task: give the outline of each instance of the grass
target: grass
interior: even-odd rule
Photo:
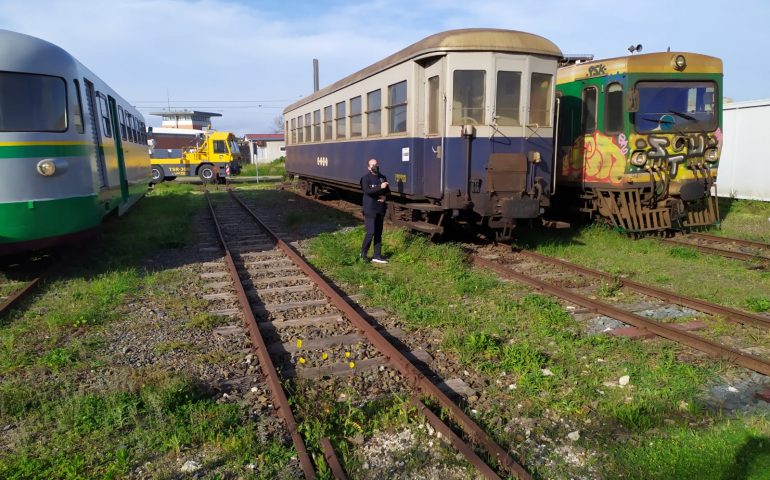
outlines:
[[[190,379],[170,377],[134,390],[72,395],[50,403],[25,419],[26,435],[46,440],[42,442],[28,442],[13,455],[0,455],[0,477],[8,479],[23,478],[55,479],[60,478],[123,478],[131,472],[132,467],[165,455],[176,456],[193,447],[202,446],[219,451],[221,460],[243,465],[255,459],[262,478],[273,478],[289,459],[290,452],[270,444],[265,445],[257,440],[259,435],[245,417],[245,412],[235,404],[216,404],[207,391]]]
[[[728,438],[728,430],[691,429],[690,424],[705,419],[716,427],[727,421],[704,410],[699,401],[701,391],[724,369],[718,362],[683,363],[677,359],[677,347],[667,342],[640,342],[605,336],[589,336],[561,306],[545,296],[527,294],[523,287],[498,281],[495,277],[469,267],[462,250],[450,244],[436,245],[396,230],[385,233],[384,252],[392,262],[384,268],[358,262],[356,258],[364,230],[359,227],[342,232],[320,235],[309,244],[313,262],[333,280],[365,295],[371,304],[383,306],[395,312],[409,328],[431,327],[436,336],[435,342],[470,369],[488,380],[489,409],[479,412],[481,423],[493,429],[521,417],[559,416],[579,425],[586,444],[601,452],[611,452],[600,460],[599,471],[627,475],[634,471],[623,466],[628,452],[614,449],[616,435],[625,435],[638,444],[647,439],[664,442],[666,428],[688,430],[702,443],[712,436]],[[701,257],[672,254],[654,240],[635,242],[601,227],[589,227],[579,233],[574,242],[541,246],[541,252],[558,252],[612,272],[619,279],[626,275],[655,277],[658,282],[681,282],[703,268],[718,285],[695,278],[684,286],[713,289],[733,288],[718,281],[726,275],[765,281],[758,273],[712,265]],[[545,478],[575,475],[575,470],[556,457],[552,466],[535,469],[536,475]],[[670,443],[668,448],[696,458],[696,443]],[[620,288],[619,280],[604,285],[604,295],[613,296]],[[728,456],[735,450],[726,439],[717,450]],[[762,422],[757,429],[762,435],[770,435],[768,425]],[[553,438],[567,432],[542,431]],[[621,386],[619,378],[629,376],[629,385]]]
[[[126,306],[149,302],[163,307],[164,319],[182,318],[193,328],[208,328],[222,321],[200,313],[204,300],[177,295],[181,287],[190,281],[173,266],[155,269],[153,258],[166,258],[166,253],[190,244],[193,217],[204,204],[193,186],[176,183],[166,183],[157,186],[127,215],[107,223],[101,238],[89,241],[88,248],[96,254],[70,268],[41,288],[43,293],[19,311],[13,312],[0,329],[0,426],[8,426],[0,451],[0,478],[123,478],[135,474],[138,468],[151,464],[155,470],[144,474],[168,479],[178,474],[177,458],[195,452],[207,452],[206,458],[227,465],[226,471],[242,473],[248,463],[256,465],[252,478],[273,478],[282,475],[294,452],[279,439],[266,439],[261,423],[250,418],[248,408],[239,405],[216,403],[214,394],[193,377],[167,374],[153,367],[125,370],[105,358],[103,336],[134,310]],[[191,350],[191,345],[175,340],[157,344],[156,353]],[[108,365],[110,372],[97,387],[80,385],[81,379],[102,371]],[[220,467],[216,464],[204,465],[204,469]]]
[[[632,441],[614,446],[610,453],[623,468],[613,470],[608,477],[616,475],[634,479],[681,479],[714,480],[765,479],[770,478],[770,423],[767,417],[741,416],[734,420],[726,420],[717,425],[695,430],[688,426],[665,429],[660,436],[640,441]]]
[[[518,232],[520,243],[531,247],[541,253],[554,256],[586,266],[609,272],[616,276],[654,284],[687,295],[737,308],[745,308],[749,305],[759,308],[770,290],[770,272],[756,269],[747,269],[743,262],[712,255],[699,253],[691,248],[678,246],[670,247],[661,243],[654,236],[633,241],[625,235],[598,224],[571,229],[567,232],[557,233],[540,230]]]
[[[285,166],[285,157],[280,157],[268,163],[263,163],[259,164],[258,176],[284,176],[286,171]],[[257,165],[249,163],[244,165],[241,171],[241,176],[257,176]]]

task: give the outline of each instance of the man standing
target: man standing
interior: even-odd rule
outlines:
[[[386,201],[390,190],[386,177],[380,173],[377,159],[369,159],[368,164],[368,173],[359,180],[363,193],[363,202],[362,202],[366,234],[363,241],[361,251],[361,258],[365,261],[369,261],[367,254],[371,243],[374,242],[372,262],[382,264],[389,263],[381,255],[381,250],[384,216],[387,208]]]

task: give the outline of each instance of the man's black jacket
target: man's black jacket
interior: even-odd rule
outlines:
[[[370,172],[360,178],[360,183],[363,193],[363,211],[365,216],[380,214],[385,214],[386,210],[386,202],[387,196],[390,190],[388,186],[384,189],[380,188],[382,182],[387,181],[386,177],[381,174],[376,175]]]

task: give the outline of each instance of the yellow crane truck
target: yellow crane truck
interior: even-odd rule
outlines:
[[[159,183],[165,180],[172,180],[177,176],[199,176],[204,183],[214,183],[223,180],[232,175],[240,174],[242,157],[235,135],[230,132],[222,132],[212,131],[200,135],[196,141],[196,145],[183,149],[181,158],[152,158],[152,183]]]

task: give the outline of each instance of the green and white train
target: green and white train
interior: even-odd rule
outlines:
[[[150,162],[143,116],[105,83],[63,49],[41,39],[0,29],[0,255],[47,247],[76,240],[94,232],[107,214],[122,214],[146,193],[150,178]]]

